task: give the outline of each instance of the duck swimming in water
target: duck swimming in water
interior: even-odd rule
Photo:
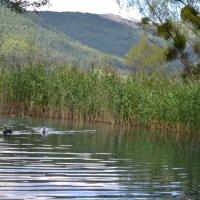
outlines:
[[[42,130],[42,134],[45,135],[46,134],[46,130],[45,126]]]
[[[12,130],[7,128],[8,127],[4,127],[3,134],[5,136],[12,135],[13,131]]]

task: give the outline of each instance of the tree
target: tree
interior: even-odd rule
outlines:
[[[15,34],[9,33],[11,34],[5,33],[7,34],[1,34],[0,56],[0,58],[3,58],[2,60],[0,59],[0,63],[1,61],[3,65],[10,64],[23,64],[28,62],[37,60],[38,58],[38,56],[37,55],[37,59],[35,59],[36,55],[41,52],[40,48],[22,36]]]
[[[145,36],[143,36],[140,41],[138,45],[131,48],[128,53],[127,59],[127,64],[128,64],[130,68],[137,69],[147,72],[157,71],[161,70],[161,67],[165,64],[166,60],[165,51],[167,50],[157,45],[150,42],[148,40]]]
[[[12,10],[18,12],[16,13],[21,13],[26,11],[29,8],[34,9],[34,10],[49,3],[49,0],[0,0],[0,4],[1,6],[5,6]]]
[[[182,63],[183,67],[183,73],[184,77],[192,78],[192,77],[197,75],[198,72],[200,72],[200,12],[200,4],[199,0],[117,0],[118,4],[122,6],[137,6],[141,13],[143,14],[142,23],[146,27],[151,27],[151,30],[154,30],[154,34],[155,34],[167,40],[168,48],[166,56],[169,61],[177,59]],[[192,47],[192,53],[191,50],[191,45]]]

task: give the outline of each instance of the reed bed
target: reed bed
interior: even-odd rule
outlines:
[[[199,130],[200,126],[200,86],[199,81],[189,81],[185,82],[174,78],[170,78],[162,74],[157,73],[149,75],[142,73],[127,76],[123,76],[115,72],[104,70],[99,71],[94,69],[89,69],[86,71],[82,71],[77,68],[56,67],[51,69],[41,65],[34,66],[30,64],[29,66],[0,67],[0,112],[6,114],[25,116],[44,117],[54,118],[79,122],[102,122],[112,124],[119,124],[125,126],[143,126],[157,129],[159,128],[168,130],[181,131]]]

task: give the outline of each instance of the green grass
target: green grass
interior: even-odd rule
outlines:
[[[149,76],[144,74],[138,74],[127,76],[123,76],[117,73],[104,69],[101,71],[95,69],[91,69],[87,71],[81,71],[76,68],[59,67],[51,69],[47,69],[42,65],[34,66],[31,65],[23,67],[2,67],[0,70],[0,97],[1,113],[16,114],[24,116],[44,117],[55,118],[66,120],[73,120],[79,122],[103,122],[128,126],[145,126],[155,128],[162,128],[172,130],[198,130],[200,127],[200,86],[199,81],[191,81],[185,82],[156,73]]]

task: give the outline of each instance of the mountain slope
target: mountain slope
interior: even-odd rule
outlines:
[[[82,66],[86,66],[92,62],[99,63],[103,60],[107,59],[108,55],[95,49],[89,47],[82,44],[78,41],[74,40],[68,36],[63,34],[62,32],[56,31],[52,28],[48,26],[41,26],[41,24],[36,22],[40,17],[37,15],[19,15],[5,8],[0,7],[0,36],[1,41],[0,50],[8,57],[7,61],[11,61],[11,57],[12,58],[20,55],[20,59],[24,59],[25,51],[28,57],[34,57],[33,53],[37,54],[37,59],[39,55],[43,59],[44,57],[52,62],[56,61],[62,63],[64,62],[70,64],[77,64]],[[113,62],[118,64],[118,66],[121,66],[121,59],[113,56],[112,55],[109,59]]]
[[[83,44],[87,45],[91,47],[112,55],[122,56],[126,55],[128,51],[134,44],[138,43],[141,34],[141,30],[137,27],[129,27],[128,25],[121,23],[108,19],[104,16],[94,14],[84,13],[63,12],[59,13],[60,12],[54,12],[44,11],[37,14],[41,17],[34,20],[38,23],[43,26],[47,27],[51,27],[58,31],[62,33],[67,37],[69,37],[79,41]]]
[[[101,14],[99,15],[107,19],[117,22],[132,28],[136,30],[139,29],[140,29],[139,22],[133,20],[129,20],[122,17],[118,15],[114,14],[109,14],[110,13],[106,14]]]

